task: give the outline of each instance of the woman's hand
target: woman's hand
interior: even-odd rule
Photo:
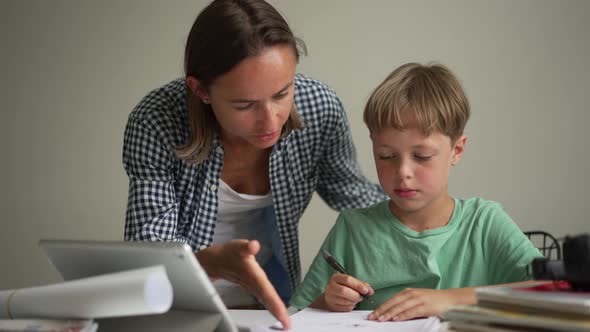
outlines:
[[[325,288],[324,293],[309,307],[339,312],[345,312],[352,311],[358,302],[362,301],[365,294],[372,295],[374,294],[374,290],[366,283],[346,274],[337,273],[333,274]]]
[[[387,321],[398,321],[411,319],[421,317],[440,315],[452,305],[463,304],[471,304],[475,303],[475,293],[474,288],[448,289],[444,290],[422,289],[407,288],[393,296],[382,304],[372,313],[368,317],[369,320]]]
[[[267,277],[264,271],[255,259],[255,255],[260,251],[260,243],[255,240],[251,241],[247,240],[233,240],[223,245],[217,245],[206,248],[196,253],[197,258],[211,279],[223,278],[239,285],[257,298],[282,324],[285,329],[290,329],[291,321],[284,303]]]

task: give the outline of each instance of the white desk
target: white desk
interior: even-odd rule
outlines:
[[[277,322],[276,318],[269,313],[271,312],[264,310],[240,310],[230,309],[229,311],[231,316],[238,326],[245,327],[267,327],[272,325]],[[448,331],[448,323],[442,323],[438,332],[444,332]],[[290,307],[289,312],[291,315],[297,311]]]
[[[166,330],[175,331],[194,331],[197,326],[197,331],[202,330],[212,331],[221,319],[221,315],[210,315],[187,311],[176,311],[172,310],[162,315],[151,315],[131,317],[119,317],[111,319],[102,319],[98,320],[99,326],[99,332],[117,332],[140,331],[162,331]],[[238,327],[254,328],[257,327],[269,327],[277,322],[276,318],[267,310],[229,310],[230,315]]]
[[[238,326],[248,327],[261,326],[270,326],[274,324],[277,320],[269,311],[265,310],[244,310],[230,309],[229,311],[230,315]]]
[[[245,327],[258,327],[262,326],[265,327],[270,326],[277,322],[277,320],[269,311],[265,310],[244,310],[230,309],[229,313],[238,326]],[[438,332],[444,332],[448,331],[448,323],[442,323]],[[293,308],[289,308],[289,314],[291,315],[298,311]]]
[[[191,312],[175,311],[171,311],[162,315],[153,315],[134,317],[122,317],[111,319],[104,319],[98,320],[99,326],[99,332],[117,332],[140,331],[153,331],[157,332],[165,330],[184,331],[201,331],[205,330],[212,331],[219,322],[219,316],[200,315]],[[229,310],[229,314],[238,327],[247,328],[253,328],[253,330],[259,330],[256,328],[267,328],[275,324],[277,320],[267,310]],[[427,329],[422,332],[439,332],[446,331],[445,329]]]

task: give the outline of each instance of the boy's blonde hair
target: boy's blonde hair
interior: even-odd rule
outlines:
[[[429,135],[433,130],[437,130],[450,137],[453,143],[462,135],[470,114],[469,102],[457,78],[445,67],[439,64],[425,65],[414,63],[409,63],[401,66],[391,73],[373,92],[367,102],[364,112],[364,120],[371,133],[387,128],[394,128],[400,130],[406,129],[409,125],[403,122],[415,119],[418,127],[425,135]]]

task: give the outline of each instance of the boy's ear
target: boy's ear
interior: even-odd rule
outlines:
[[[200,98],[204,103],[208,104],[209,102],[209,95],[207,91],[203,85],[202,85],[198,79],[192,76],[187,76],[186,81],[187,85],[193,94],[194,94]]]
[[[467,142],[467,138],[465,135],[461,135],[456,141],[453,148],[451,159],[451,165],[453,166],[457,165],[459,161],[460,161],[465,150],[466,140]]]

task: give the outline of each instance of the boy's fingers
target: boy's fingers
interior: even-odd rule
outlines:
[[[370,286],[370,285],[353,277],[349,275],[337,273],[333,277],[334,281],[341,285],[345,286],[354,290],[361,295],[370,294],[372,295],[374,292]]]
[[[390,318],[393,320],[399,321],[411,319],[419,317],[423,317],[428,316],[425,310],[425,306],[422,304],[418,304],[394,315]]]
[[[333,308],[334,311],[344,312],[348,312],[353,310],[355,306],[355,304],[339,304],[335,303],[332,308]]]
[[[327,285],[325,293],[329,296],[331,302],[339,301],[337,302],[345,301],[349,302],[354,303],[358,302],[361,297],[359,293],[355,290],[345,285],[336,282],[333,280]]]
[[[383,303],[368,316],[369,319],[376,320],[387,312],[392,308],[406,301],[410,298],[410,293],[403,291],[394,296]]]
[[[347,297],[338,296],[334,296],[333,300],[333,304],[341,306],[355,306],[358,301],[356,301]]]
[[[351,303],[355,304],[361,301],[362,297],[357,291],[346,286],[341,286],[341,288],[339,292],[340,297],[345,299]]]
[[[402,320],[410,318],[409,316],[414,308],[420,307],[421,303],[418,299],[410,298],[396,305],[389,308],[385,313],[393,320]],[[408,318],[403,318],[403,313],[405,313]]]

